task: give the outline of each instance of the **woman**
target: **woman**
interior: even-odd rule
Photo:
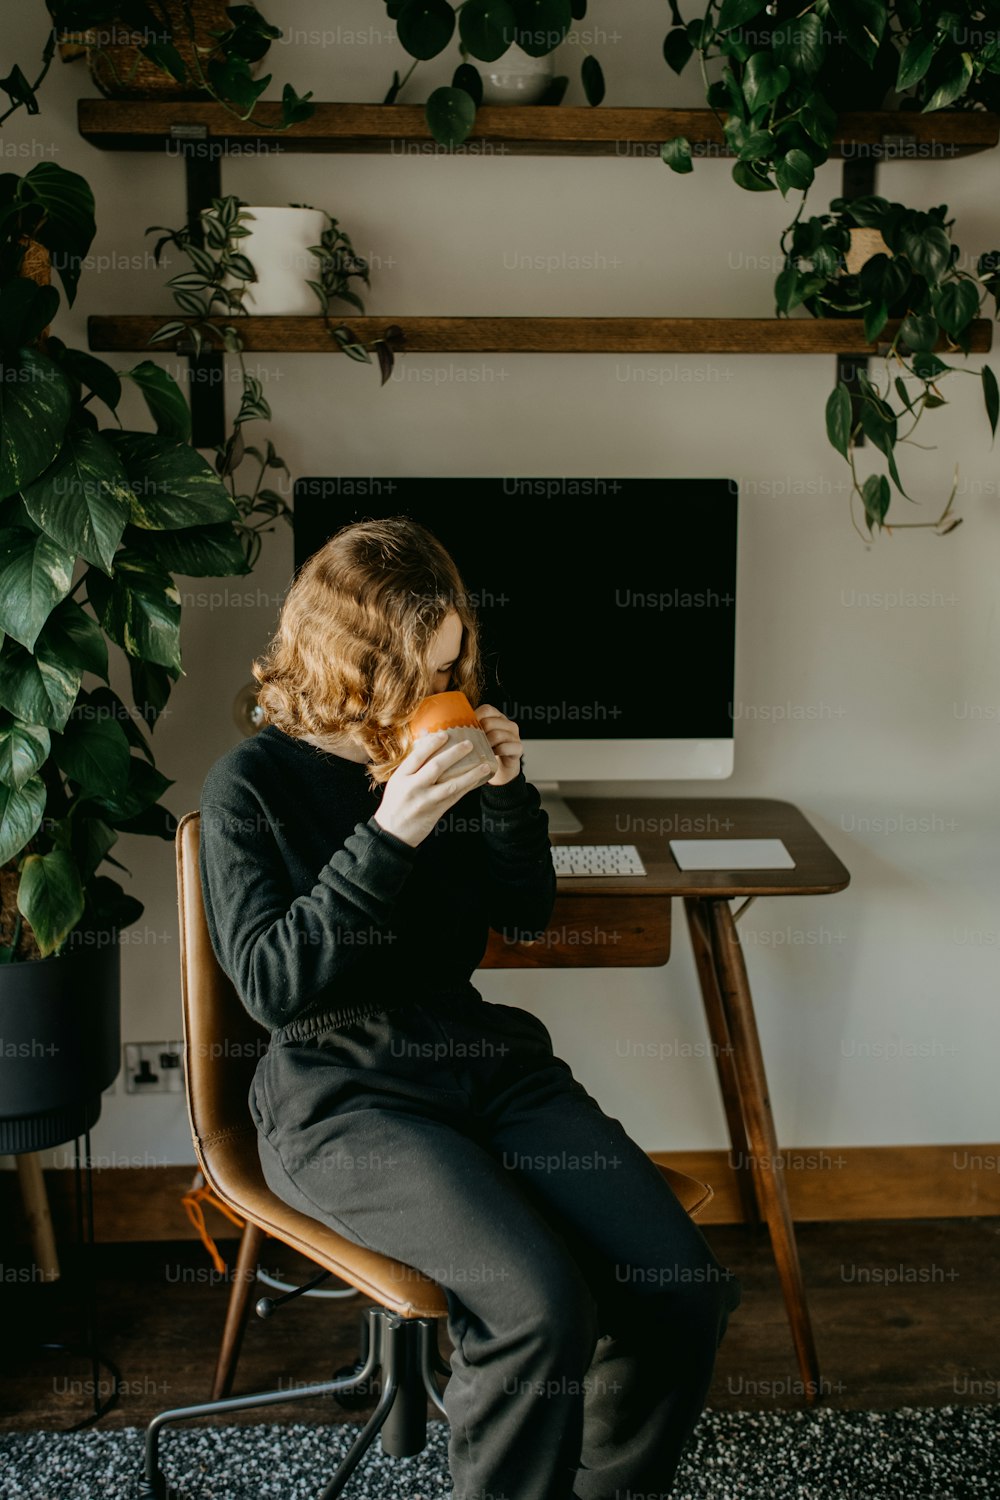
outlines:
[[[482,679],[476,621],[455,564],[435,537],[406,516],[351,524],[337,532],[299,571],[285,599],[276,636],[253,668],[266,725],[211,766],[201,798],[201,873],[212,946],[250,1014],[272,1032],[249,1093],[264,1176],[276,1195],[362,1245],[424,1271],[446,1290],[453,1355],[446,1391],[453,1500],[613,1500],[668,1495],[681,1451],[704,1405],[717,1349],[740,1293],[651,1161],[555,1056],[547,1026],[522,1008],[485,1001],[470,981],[493,928],[511,941],[540,935],[550,919],[556,891],[546,820],[537,790],[524,776],[518,726],[480,698]],[[470,747],[429,735],[410,745],[404,726],[424,696],[453,687],[467,693],[499,764],[451,775]]]

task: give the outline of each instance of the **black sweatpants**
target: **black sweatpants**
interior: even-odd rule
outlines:
[[[471,989],[333,1024],[320,1015],[276,1031],[257,1068],[250,1094],[264,1176],[276,1195],[357,1243],[415,1267],[442,1285],[448,1301],[452,1373],[444,1392],[454,1500],[659,1500],[669,1495],[680,1453],[702,1410],[729,1313],[740,1303],[739,1281],[721,1266],[652,1161],[574,1077],[541,1020],[520,1008],[488,1002]]]

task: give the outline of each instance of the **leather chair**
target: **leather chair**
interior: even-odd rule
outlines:
[[[247,1102],[250,1081],[270,1035],[249,1015],[212,950],[202,899],[199,860],[199,811],[182,816],[175,837],[178,890],[181,979],[188,1111],[195,1151],[207,1185],[245,1222],[210,1402],[159,1412],[146,1428],[144,1471],[139,1483],[139,1500],[170,1500],[171,1493],[157,1460],[162,1427],[183,1419],[334,1394],[354,1406],[376,1372],[380,1372],[380,1394],[376,1406],[320,1498],[335,1500],[379,1431],[386,1454],[412,1457],[426,1446],[427,1398],[447,1417],[434,1375],[450,1373],[438,1347],[438,1319],[448,1317],[448,1304],[441,1286],[414,1268],[351,1243],[328,1226],[284,1203],[266,1184],[259,1161],[256,1130]],[[314,1385],[265,1391],[234,1398],[229,1395],[264,1236],[275,1237],[323,1268],[316,1277],[276,1299],[261,1298],[255,1309],[262,1318],[332,1274],[373,1300],[361,1316],[361,1357],[350,1374]],[[709,1186],[657,1163],[687,1213],[696,1216],[714,1194]]]

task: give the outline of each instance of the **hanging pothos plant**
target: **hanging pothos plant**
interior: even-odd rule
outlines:
[[[948,374],[977,374],[941,355],[969,354],[971,325],[992,296],[995,316],[1000,316],[1000,250],[979,256],[976,276],[961,268],[960,248],[952,241],[946,205],[922,212],[874,195],[850,200],[834,199],[827,214],[795,221],[781,236],[786,262],[775,283],[776,311],[786,316],[801,304],[815,316],[862,317],[868,339],[876,342],[890,320],[899,320],[885,351],[886,380],[883,389],[859,370],[856,399],[842,380],[837,383],[825,407],[828,440],[850,465],[852,513],[855,493],[860,497],[868,530],[925,527],[943,535],[961,522],[950,513],[957,487],[957,475],[941,515],[933,522],[887,522],[892,485],[910,502],[895,459],[897,444],[910,442],[925,412],[947,404],[940,385]],[[861,434],[883,454],[888,472],[860,479],[856,467],[856,445]],[[1000,391],[994,371],[985,363],[978,375],[991,432],[995,436],[1000,408]],[[857,269],[847,269],[853,231],[875,232],[874,252]]]

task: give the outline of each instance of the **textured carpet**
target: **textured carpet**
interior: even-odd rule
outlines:
[[[673,1500],[826,1500],[996,1500],[1000,1493],[1000,1406],[964,1406],[875,1412],[858,1411],[704,1412],[677,1478]],[[185,1500],[315,1500],[359,1429],[342,1425],[199,1426],[197,1420],[165,1429],[161,1445],[161,1468]],[[127,1428],[114,1431],[0,1433],[0,1497],[4,1500],[131,1500],[142,1461],[142,1429]],[[377,1438],[345,1489],[344,1500],[447,1500],[452,1490],[447,1470],[445,1423],[430,1422],[427,1449],[415,1458],[386,1459]]]

